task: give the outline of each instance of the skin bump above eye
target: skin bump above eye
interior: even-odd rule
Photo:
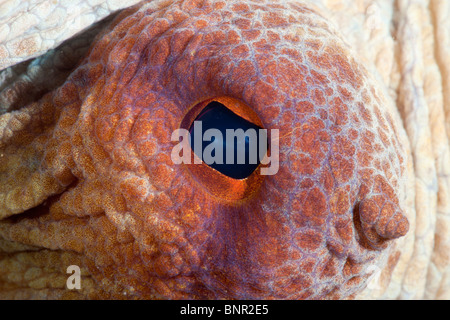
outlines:
[[[1,239],[26,245],[76,253],[92,280],[92,286],[81,293],[89,297],[134,298],[274,298],[283,299],[351,297],[364,288],[369,273],[367,266],[384,266],[393,239],[405,235],[408,227],[400,192],[404,187],[406,155],[399,136],[401,128],[383,106],[386,100],[374,79],[357,60],[329,23],[314,11],[295,1],[272,5],[263,1],[157,1],[143,4],[121,15],[92,46],[84,60],[61,87],[22,109],[1,116],[0,148],[5,157],[0,174]],[[188,109],[200,101],[225,96],[241,101],[255,113],[265,129],[280,129],[280,171],[258,182],[258,193],[241,201],[222,201],[198,185],[193,175],[171,161],[171,133],[180,127]],[[12,284],[21,289],[29,284],[20,282]]]

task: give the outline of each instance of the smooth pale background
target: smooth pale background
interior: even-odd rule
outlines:
[[[393,102],[393,107],[399,112],[409,140],[412,163],[408,169],[411,177],[408,182],[407,198],[408,214],[411,224],[410,233],[398,242],[397,248],[401,253],[399,262],[391,276],[382,272],[358,298],[450,299],[450,153],[449,149],[450,125],[450,46],[450,0],[355,0],[311,0],[305,1],[334,23],[337,28],[362,62],[381,82]],[[115,11],[136,4],[138,0],[31,0],[0,0],[0,70],[44,53]],[[0,102],[7,104],[2,98],[1,91],[14,83],[14,79],[29,71],[18,68],[12,68],[0,73]],[[75,57],[83,52],[72,49],[65,52],[65,58],[52,59],[51,66],[66,63],[67,56]],[[35,72],[27,78],[36,83],[42,80],[43,73]],[[86,39],[77,48],[86,46]]]

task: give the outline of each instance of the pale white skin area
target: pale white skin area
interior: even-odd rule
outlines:
[[[398,120],[405,129],[405,147],[410,155],[409,159],[407,189],[404,193],[406,211],[410,224],[408,235],[397,241],[394,252],[400,252],[400,259],[393,271],[383,270],[374,270],[374,276],[369,285],[358,297],[364,299],[450,299],[450,81],[446,81],[450,76],[450,2],[442,0],[393,1],[387,0],[303,0],[333,23],[365,66],[379,81],[390,100],[386,107]],[[32,1],[0,0],[0,70],[41,54],[57,46],[63,41],[115,11],[136,4],[136,0],[95,0],[61,1],[54,5],[53,1],[37,0]],[[0,78],[0,91],[25,71],[13,69]],[[64,53],[68,56],[77,56],[76,48],[85,46],[85,41]],[[38,71],[31,74],[29,81],[38,81],[41,77]],[[47,69],[66,60],[55,58]]]
[[[109,15],[113,12],[138,3],[138,0],[78,0],[72,1],[24,0],[1,0],[0,5],[0,70],[9,66],[44,53],[49,49],[54,48],[66,39],[71,37],[81,30]]]

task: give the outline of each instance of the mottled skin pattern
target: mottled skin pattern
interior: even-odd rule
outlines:
[[[385,111],[386,100],[373,78],[357,60],[327,21],[308,8],[297,3],[273,4],[257,1],[173,1],[135,7],[122,13],[110,29],[104,32],[93,45],[87,56],[61,87],[28,106],[0,116],[0,217],[0,236],[4,253],[2,264],[36,265],[35,274],[0,274],[1,296],[20,298],[221,298],[334,299],[352,297],[363,289],[370,274],[368,266],[385,266],[394,239],[407,234],[408,222],[403,213],[406,158],[403,142],[403,131],[396,116]],[[206,187],[191,176],[185,166],[172,164],[170,154],[175,143],[169,139],[189,109],[197,103],[216,96],[228,96],[241,100],[256,112],[267,129],[280,129],[280,170],[276,175],[265,177],[255,195],[237,203],[213,197]],[[64,269],[71,264],[82,265],[85,284],[79,292],[68,292],[65,287]],[[41,271],[56,276],[39,279]],[[35,251],[26,258],[20,251]],[[388,263],[395,266],[395,256]]]

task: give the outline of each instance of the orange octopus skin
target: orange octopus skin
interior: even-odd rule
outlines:
[[[403,194],[406,156],[396,123],[383,107],[385,99],[376,82],[359,62],[327,21],[305,5],[295,2],[189,0],[145,3],[124,11],[93,44],[86,57],[61,87],[23,108],[0,116],[0,182],[0,239],[19,245],[36,256],[27,262],[47,270],[52,261],[63,270],[70,264],[80,264],[86,281],[79,292],[84,298],[243,299],[333,299],[353,297],[366,286],[369,265],[383,266],[394,239],[406,234],[409,224],[403,213]],[[185,114],[197,103],[217,96],[228,96],[243,102],[257,114],[266,129],[280,129],[280,166],[277,174],[265,176],[252,196],[238,201],[213,196],[209,185],[194,178],[185,165],[174,165],[169,154],[176,143],[171,140],[171,133],[179,128]],[[54,283],[53,290],[25,290],[29,283],[25,277],[15,280],[0,271],[0,296],[70,298],[69,290]],[[7,257],[24,254],[16,250]],[[51,258],[55,254],[64,258]]]

